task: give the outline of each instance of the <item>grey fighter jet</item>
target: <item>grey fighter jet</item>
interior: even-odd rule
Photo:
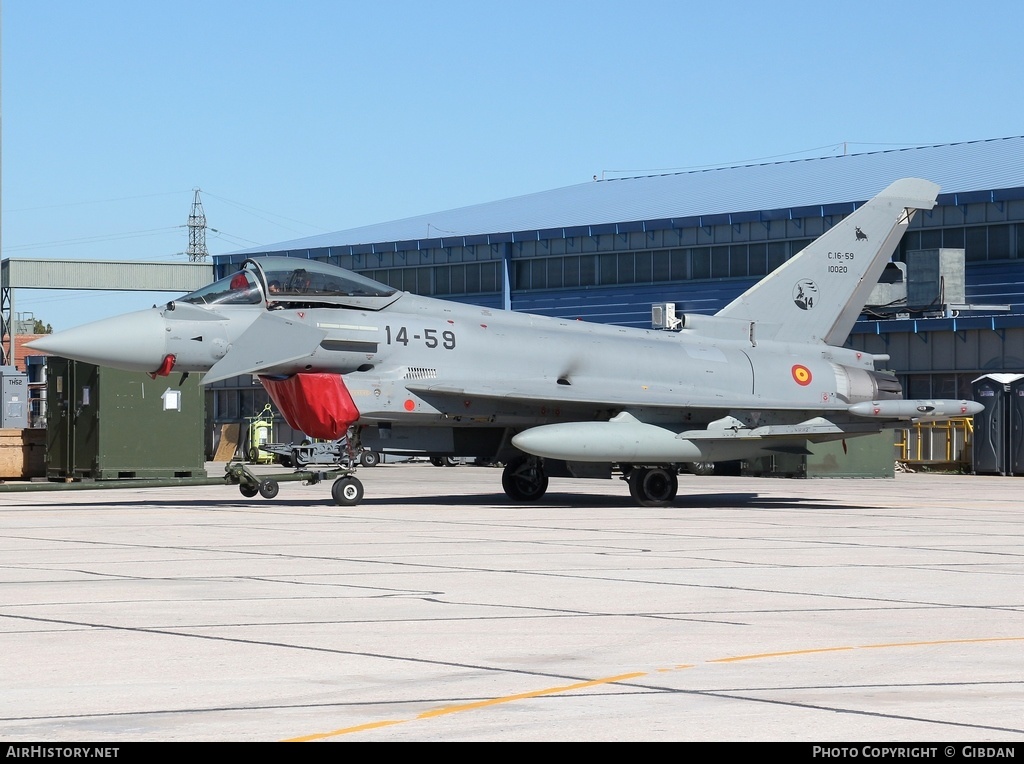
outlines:
[[[841,347],[915,211],[934,207],[939,186],[922,179],[903,179],[894,183],[713,316],[686,315],[678,331],[645,330],[494,310],[413,295],[318,261],[281,257],[252,258],[235,274],[160,307],[89,324],[33,342],[34,349],[102,365],[163,375],[175,372],[205,372],[205,384],[244,374],[257,374],[291,427],[331,441],[352,430],[356,444],[374,451],[479,457],[505,463],[502,488],[515,501],[536,501],[545,494],[549,476],[606,477],[620,473],[637,503],[653,507],[674,501],[680,472],[691,464],[751,458],[775,452],[805,452],[807,444],[871,434],[913,420],[936,420],[978,413],[980,404],[963,400],[905,400],[895,375],[874,367],[888,359]],[[362,497],[362,487],[350,475],[334,499],[351,505]]]

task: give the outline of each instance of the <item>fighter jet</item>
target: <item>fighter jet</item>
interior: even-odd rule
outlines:
[[[478,457],[503,463],[502,488],[513,501],[536,501],[546,493],[549,476],[625,478],[634,501],[647,507],[672,503],[678,491],[678,475],[690,464],[745,459],[775,453],[806,453],[807,444],[865,436],[915,420],[938,420],[977,413],[981,405],[967,400],[904,400],[896,375],[875,367],[889,359],[841,347],[915,211],[933,208],[939,186],[920,178],[896,181],[713,316],[685,315],[677,331],[647,330],[489,309],[410,294],[319,261],[286,257],[251,258],[232,275],[160,307],[100,321],[34,341],[33,349],[96,364],[166,376],[172,372],[205,372],[205,384],[241,375],[256,374],[290,426],[312,437],[335,440],[351,430],[353,446],[403,453]],[[331,491],[338,503],[355,504],[362,498],[362,485],[348,474]]]

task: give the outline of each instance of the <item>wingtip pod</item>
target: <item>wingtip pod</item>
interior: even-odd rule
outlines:
[[[930,420],[941,420],[960,417],[968,417],[980,413],[984,408],[983,404],[974,401],[960,400],[946,400],[901,400],[867,401],[851,405],[848,410],[853,415],[871,418]]]
[[[940,188],[938,184],[919,178],[903,178],[892,183],[878,194],[876,198],[892,199],[900,202],[902,206],[917,209],[930,210],[935,206]]]

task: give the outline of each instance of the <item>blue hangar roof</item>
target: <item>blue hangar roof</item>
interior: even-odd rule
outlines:
[[[792,161],[594,181],[502,200],[237,251],[233,255],[389,242],[436,239],[438,229],[445,231],[444,240],[485,234],[541,231],[635,221],[661,221],[661,228],[682,224],[681,218],[846,204],[846,209],[822,210],[819,214],[853,210],[849,203],[866,201],[897,178],[918,176],[940,184],[939,205],[1024,198],[1024,136],[1013,137]],[[990,193],[1001,190],[1013,190],[1008,194]]]

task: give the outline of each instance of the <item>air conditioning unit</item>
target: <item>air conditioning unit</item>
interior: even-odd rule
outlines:
[[[653,328],[669,330],[678,328],[681,322],[681,319],[676,318],[676,308],[675,303],[656,303],[652,305],[651,319]]]

